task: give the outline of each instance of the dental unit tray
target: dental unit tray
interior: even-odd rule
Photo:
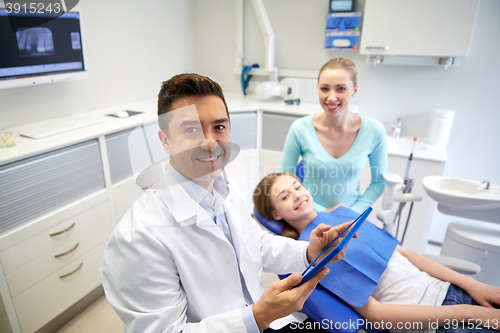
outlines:
[[[306,269],[302,274],[303,277],[301,283],[297,287],[301,285],[310,279],[320,271],[336,256],[337,256],[353,237],[361,226],[366,220],[373,208],[368,207],[365,211],[352,222],[350,226],[341,233],[329,244],[325,248],[316,258]],[[319,257],[340,237],[344,234],[348,229],[349,231],[339,244],[329,253],[315,266],[313,266]]]

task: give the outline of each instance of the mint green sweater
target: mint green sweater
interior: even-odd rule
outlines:
[[[314,201],[314,209],[319,212],[341,203],[360,213],[375,202],[382,193],[385,185],[383,174],[387,172],[388,159],[385,129],[381,123],[373,119],[360,115],[361,121],[361,126],[355,141],[347,153],[339,158],[335,158],[328,154],[319,141],[313,123],[313,114],[294,121],[288,133],[281,162],[281,170],[295,173],[300,155],[304,162],[304,185],[312,194]],[[370,163],[371,183],[361,196],[360,192],[360,179],[368,159]]]

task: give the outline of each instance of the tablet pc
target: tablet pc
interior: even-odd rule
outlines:
[[[302,273],[303,277],[301,282],[298,286],[302,284],[307,281],[319,272],[324,267],[337,255],[338,255],[347,244],[350,241],[357,231],[366,220],[373,208],[369,207],[351,223],[351,228],[338,245],[319,262],[316,266],[312,267],[315,262],[317,258],[308,266],[306,270]],[[346,228],[343,232],[336,237],[322,252],[318,257],[330,246],[350,228]]]

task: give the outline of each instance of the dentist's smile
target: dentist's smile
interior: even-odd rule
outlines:
[[[197,160],[205,162],[211,162],[215,160],[221,156],[221,154],[218,155],[206,158],[196,158]]]

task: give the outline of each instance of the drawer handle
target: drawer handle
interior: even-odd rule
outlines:
[[[53,233],[50,234],[50,237],[54,237],[54,236],[62,234],[68,231],[74,227],[75,226],[75,222],[73,222],[69,227],[61,231]]]
[[[58,258],[64,256],[72,252],[77,249],[78,245],[79,247],[79,242],[77,242],[75,246],[71,249],[66,252],[59,254],[57,254],[53,257]]]
[[[389,46],[366,46],[366,49],[373,50],[389,50]]]
[[[79,266],[73,271],[69,273],[59,276],[60,280],[61,279],[65,278],[75,273],[83,266],[83,262],[81,262]]]

